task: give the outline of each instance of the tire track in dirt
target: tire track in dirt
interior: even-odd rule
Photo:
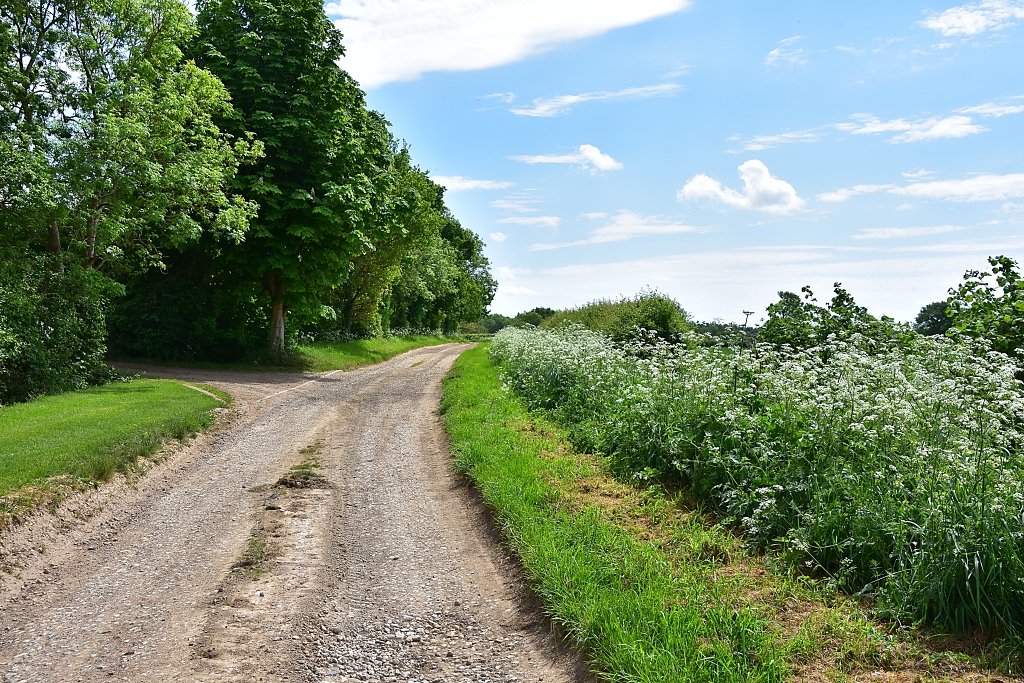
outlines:
[[[236,397],[235,418],[156,468],[132,489],[105,493],[104,506],[89,519],[37,520],[4,541],[8,549],[31,547],[46,536],[47,552],[31,559],[23,553],[19,575],[0,582],[0,671],[7,681],[181,680],[220,681],[560,681],[576,679],[577,659],[558,654],[532,609],[526,608],[509,565],[496,548],[481,509],[449,469],[443,434],[435,416],[441,380],[464,345],[418,349],[377,366],[324,377],[161,370],[161,374],[217,386]],[[316,489],[268,488],[304,457],[298,451],[318,441],[325,485]],[[255,536],[272,550],[255,570],[232,568]]]

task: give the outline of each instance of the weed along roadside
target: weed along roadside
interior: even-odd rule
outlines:
[[[1006,679],[1007,658],[974,640],[955,640],[924,627],[910,628],[884,619],[871,597],[847,597],[826,577],[794,571],[779,557],[751,549],[733,527],[721,523],[685,491],[667,489],[651,480],[624,480],[613,475],[609,459],[579,452],[570,445],[568,432],[503,389],[499,369],[489,358],[486,344],[463,353],[445,381],[442,411],[457,469],[475,483],[550,620],[581,648],[602,681],[987,680],[994,672]]]

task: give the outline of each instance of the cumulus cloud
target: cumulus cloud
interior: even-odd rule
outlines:
[[[586,144],[580,146],[577,152],[566,154],[522,155],[509,157],[513,160],[531,164],[551,163],[576,165],[589,170],[594,174],[598,171],[617,170],[624,168],[622,164],[592,145]]]
[[[950,8],[938,14],[933,15],[920,22],[922,26],[936,31],[945,36],[973,36],[988,31],[1001,29],[1014,25],[1018,19],[1024,19],[1024,3],[1019,0],[984,0],[980,2],[967,4]]]
[[[505,218],[499,219],[495,222],[502,224],[513,224],[549,227],[558,227],[561,221],[560,217],[554,216],[538,216],[534,217],[518,216],[511,216]]]
[[[681,90],[682,86],[675,84],[661,84],[649,86],[635,87],[613,92],[603,91],[535,99],[530,107],[515,108],[510,110],[513,114],[536,117],[552,117],[569,112],[572,106],[584,102],[623,99],[639,99],[668,94]]]
[[[493,232],[489,233],[489,237],[494,241],[500,243],[505,241],[509,236],[505,234],[500,232]]]
[[[505,181],[483,180],[472,179],[460,176],[434,176],[430,179],[435,183],[444,187],[450,192],[455,192],[467,190],[490,190],[505,189],[511,187],[514,183]]]
[[[899,132],[889,139],[892,143],[905,143],[946,138],[962,138],[969,135],[988,131],[985,127],[973,123],[971,117],[959,115],[943,117],[933,117],[912,121],[901,118],[883,121],[877,117],[865,113],[852,116],[859,124],[838,124],[839,128],[855,135],[871,135],[892,132]]]
[[[852,236],[855,239],[861,240],[870,239],[885,239],[914,237],[945,233],[967,229],[965,226],[945,225],[940,226],[902,228],[870,228]]]
[[[956,180],[930,181],[914,182],[907,185],[884,184],[876,185],[859,185],[817,195],[817,200],[835,203],[845,201],[856,195],[883,191],[895,195],[935,199],[959,202],[1004,201],[1010,199],[1024,197],[1024,173],[1000,175],[988,174]]]
[[[530,251],[540,251],[558,249],[568,247],[612,242],[627,241],[639,236],[673,234],[704,231],[704,229],[665,219],[659,216],[645,216],[626,210],[620,210],[611,219],[609,223],[592,231],[589,238],[569,242],[531,244]],[[602,213],[589,214],[595,219],[607,217]]]
[[[739,166],[739,172],[744,184],[742,192],[723,186],[720,182],[704,174],[699,174],[690,179],[677,194],[677,200],[712,199],[733,207],[759,211],[779,215],[791,214],[801,209],[805,203],[790,184],[771,175],[766,166],[760,161],[755,159],[746,162]]]
[[[388,0],[340,0],[326,3],[326,11],[345,35],[347,52],[341,63],[365,88],[374,88],[389,82],[410,80],[430,71],[470,71],[512,63],[566,42],[601,34],[616,28],[638,24],[685,9],[691,0],[557,0]]]

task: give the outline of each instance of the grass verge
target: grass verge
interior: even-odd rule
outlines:
[[[331,343],[319,343],[297,346],[296,350],[300,356],[299,362],[303,369],[314,372],[336,370],[346,370],[387,360],[395,356],[417,348],[450,343],[457,340],[452,338],[427,335],[410,335]]]
[[[987,678],[985,652],[972,651],[970,645],[873,620],[870,601],[852,599],[828,590],[825,584],[773,566],[765,558],[749,554],[732,531],[721,526],[684,495],[652,486],[640,489],[615,480],[605,460],[573,451],[561,430],[525,408],[503,390],[483,344],[461,355],[445,383],[442,411],[458,469],[476,484],[551,620],[583,649],[599,676],[606,681],[975,680]]]
[[[168,438],[183,439],[211,425],[214,418],[213,409],[225,405],[231,397],[211,387],[200,386],[204,393],[179,382],[156,380],[137,380],[127,383],[116,383],[0,408],[0,526],[9,517],[34,506],[30,499],[44,497],[47,489],[59,478],[81,485],[108,479],[114,472],[128,470],[139,457],[151,454]]]

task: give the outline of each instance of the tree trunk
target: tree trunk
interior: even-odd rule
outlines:
[[[282,300],[285,294],[285,288],[281,282],[278,273],[268,272],[265,276],[265,282],[271,297],[271,319],[269,343],[270,351],[275,354],[283,354],[285,349],[285,317],[286,311]]]
[[[50,250],[56,258],[56,268],[57,272],[64,273],[59,226],[57,220],[53,219],[48,226],[48,241]]]

